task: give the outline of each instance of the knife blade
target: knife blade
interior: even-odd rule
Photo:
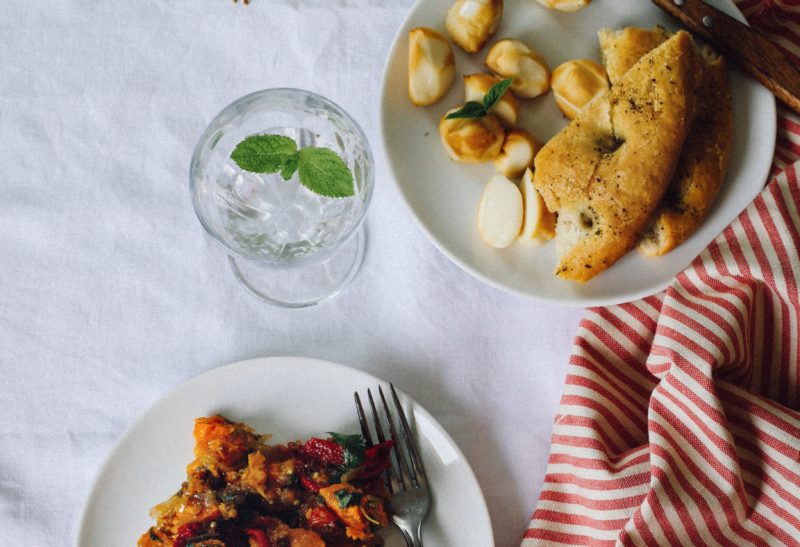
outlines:
[[[800,73],[775,44],[751,28],[701,0],[652,0],[652,2],[678,20],[685,26],[708,42],[729,60],[738,65],[769,90],[781,101],[795,112],[800,114]]]

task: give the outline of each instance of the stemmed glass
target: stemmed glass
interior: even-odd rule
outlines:
[[[271,89],[253,93],[235,101],[216,116],[198,142],[191,161],[190,184],[194,208],[204,229],[227,250],[229,263],[236,277],[250,292],[269,303],[285,307],[306,307],[335,296],[354,278],[362,261],[365,247],[365,233],[362,223],[371,199],[374,183],[374,164],[370,148],[362,129],[345,111],[323,96],[297,89]],[[296,172],[288,182],[277,173],[264,174],[244,171],[230,157],[239,142],[252,135],[280,135],[294,139],[298,148],[323,147],[331,149],[342,158],[353,174],[354,195],[342,198],[325,197],[310,190],[300,182]]]

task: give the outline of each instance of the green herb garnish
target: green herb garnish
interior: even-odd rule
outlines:
[[[450,119],[462,118],[469,119],[480,119],[487,115],[491,110],[500,100],[511,84],[513,79],[509,78],[501,81],[493,85],[484,96],[483,102],[469,101],[460,109],[447,115],[445,118]]]
[[[352,435],[348,435],[334,432],[328,432],[332,439],[343,448],[343,456],[344,460],[343,467],[346,469],[353,469],[359,466],[363,463],[365,456],[365,451],[366,447],[364,438],[360,435],[356,434]]]
[[[333,493],[337,501],[340,509],[344,509],[349,506],[359,504],[362,496],[360,493],[354,491],[350,491],[347,489],[343,488]]]
[[[238,144],[231,154],[231,159],[243,170],[256,173],[279,173],[283,179],[288,181],[297,172],[301,183],[310,190],[320,195],[335,198],[354,196],[354,180],[352,172],[342,158],[332,150],[328,148],[309,147],[298,150],[295,141],[288,137],[277,135],[255,135],[246,138]]]

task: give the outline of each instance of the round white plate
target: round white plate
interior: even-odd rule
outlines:
[[[185,467],[192,459],[194,417],[221,414],[233,420],[245,422],[259,432],[272,434],[271,442],[279,443],[325,435],[327,431],[360,432],[352,396],[354,392],[387,384],[366,373],[326,361],[292,357],[273,357],[240,362],[213,370],[183,384],[152,407],[123,435],[99,473],[86,505],[78,535],[78,545],[82,547],[101,547],[131,545],[155,522],[149,516],[149,508],[173,495],[185,479]],[[469,465],[455,443],[427,411],[403,394],[398,393],[420,444],[420,449],[435,501],[422,531],[426,545],[443,547],[455,545],[483,547],[494,545],[491,523],[481,490]],[[386,547],[405,547],[399,532],[391,530],[386,535]]]
[[[534,0],[506,0],[502,23],[491,41],[479,54],[467,55],[456,46],[456,81],[448,95],[434,105],[423,108],[412,106],[407,95],[408,30],[422,25],[444,31],[444,17],[453,0],[419,0],[397,34],[385,68],[381,109],[383,146],[397,185],[413,216],[437,247],[460,267],[489,284],[522,295],[573,306],[607,305],[636,299],[660,291],[750,203],[766,182],[773,154],[776,130],[775,100],[767,90],[734,69],[730,75],[734,112],[734,142],[726,181],[708,218],[689,240],[662,258],[650,259],[632,251],[612,267],[584,285],[558,279],[554,274],[556,260],[553,242],[534,249],[516,244],[504,250],[492,249],[479,240],[475,218],[482,187],[494,172],[493,164],[469,165],[450,161],[440,142],[437,122],[447,109],[464,103],[462,75],[486,70],[481,65],[492,42],[507,37],[519,38],[541,52],[552,69],[569,59],[588,58],[601,61],[596,33],[599,29],[632,26],[677,28],[676,23],[647,0],[594,0],[587,8],[570,14],[547,9]],[[520,124],[545,142],[567,124],[556,106],[551,92],[534,100],[522,101]],[[731,0],[706,0],[710,4],[744,21]]]

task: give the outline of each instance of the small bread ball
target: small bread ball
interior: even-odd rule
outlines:
[[[504,174],[506,177],[514,179],[521,177],[526,170],[533,165],[533,161],[535,156],[543,145],[532,135],[527,131],[519,127],[508,132],[498,155],[494,160],[494,164],[497,170]]]
[[[567,12],[571,12],[579,10],[587,6],[592,0],[538,0],[540,4],[552,9]]]
[[[451,109],[441,120],[439,124],[439,130],[442,142],[450,157],[455,161],[467,163],[480,163],[493,160],[500,152],[505,136],[504,129],[498,118],[491,114],[475,119],[467,119],[463,118],[447,119],[446,115],[459,109]]]
[[[519,98],[533,98],[545,93],[549,89],[550,77],[548,66],[540,54],[519,40],[511,39],[504,39],[495,43],[488,52],[485,62],[486,67],[496,76],[503,79],[512,78],[511,89]]]
[[[557,105],[562,112],[570,121],[583,112],[591,101],[596,97],[608,92],[609,84],[604,66],[590,60],[570,60],[555,68],[552,75],[551,84]]]
[[[408,91],[411,102],[418,106],[426,106],[434,103],[444,96],[450,88],[454,80],[455,72],[455,57],[450,43],[442,33],[429,28],[420,27],[412,29],[409,33],[409,82]]]
[[[485,73],[477,73],[463,76],[465,88],[465,102],[469,101],[482,102],[484,97],[488,92],[490,88],[500,82],[501,80],[492,75]],[[496,103],[491,112],[497,116],[506,127],[512,127],[516,125],[518,117],[519,103],[516,98],[510,90],[506,90],[500,100]]]
[[[495,32],[500,22],[503,12],[503,0],[457,0],[449,10],[447,14],[445,24],[447,32],[451,39],[465,51],[469,53],[474,53],[480,51],[488,40]]]

